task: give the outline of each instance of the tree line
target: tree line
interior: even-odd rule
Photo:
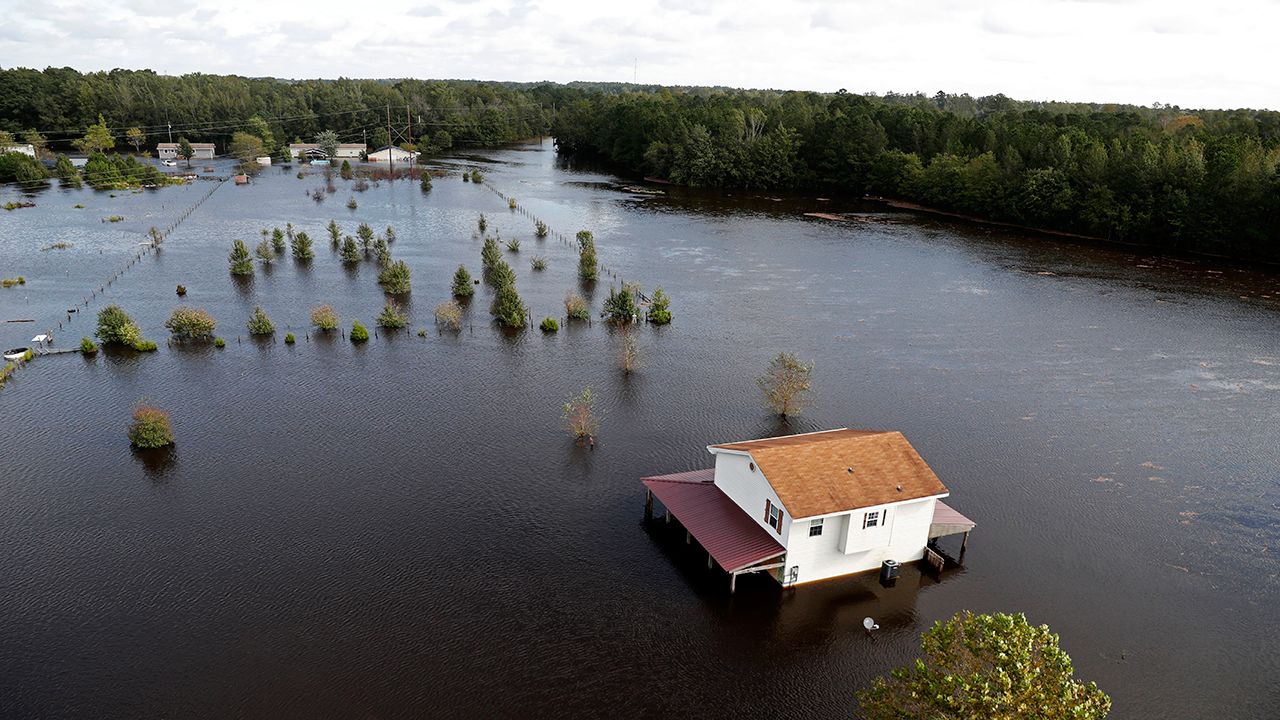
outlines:
[[[561,153],[600,157],[628,171],[697,187],[838,192],[888,196],[982,218],[1148,245],[1168,250],[1206,252],[1280,262],[1280,113],[1269,111],[1191,111],[1178,108],[1018,102],[1004,97],[893,95],[885,97],[797,92],[658,89],[651,92],[587,93],[559,108],[551,129]]]

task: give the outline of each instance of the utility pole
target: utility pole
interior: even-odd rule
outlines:
[[[386,108],[387,118],[387,128],[388,146],[387,148],[389,164],[389,173],[392,179],[394,179],[394,164],[391,140],[391,134],[390,111],[388,104]]]
[[[412,119],[409,105],[406,105],[406,114],[408,135],[407,139],[407,143],[413,145]],[[410,166],[414,162],[410,159]]]
[[[172,137],[172,127],[171,122],[167,122],[168,132],[168,138],[170,143],[172,143],[173,142]]]

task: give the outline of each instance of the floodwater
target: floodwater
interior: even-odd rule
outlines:
[[[355,191],[344,180],[319,204],[306,195],[323,182],[273,167],[251,186],[220,185],[172,234],[161,249],[125,267],[149,226],[165,227],[216,186],[212,181],[140,193],[45,190],[33,207],[0,214],[0,276],[25,275],[27,285],[0,290],[0,321],[4,348],[52,328],[57,348],[75,346],[105,302],[120,303],[161,346],[159,352],[38,357],[0,392],[0,717],[849,717],[856,690],[917,654],[919,633],[960,609],[1019,611],[1058,632],[1079,673],[1113,696],[1115,718],[1276,717],[1280,671],[1280,278],[1239,269],[1071,244],[900,213],[848,224],[804,217],[803,212],[867,210],[841,201],[684,193],[644,196],[609,174],[558,164],[549,142],[447,160],[429,196],[407,181]],[[783,591],[765,576],[744,577],[735,595],[680,533],[644,526],[641,476],[709,466],[709,443],[841,426],[901,429],[953,492],[949,502],[977,522],[963,568],[936,579],[909,566],[893,589],[861,576]],[[508,256],[535,319],[562,314],[561,298],[577,286],[574,249],[555,238],[534,240],[532,222],[489,189],[460,181],[458,169],[471,165],[560,233],[592,228],[609,275],[593,291],[596,310],[614,277],[665,288],[673,299],[674,324],[638,330],[643,367],[627,379],[617,367],[618,336],[602,323],[504,334],[487,321],[488,290],[479,290],[461,334],[437,333],[430,318],[460,262],[479,275],[478,213],[522,250]],[[324,302],[370,326],[383,301],[372,262],[347,272],[329,249],[324,225],[396,227],[393,254],[412,266],[411,333],[373,338],[364,346],[306,333],[309,306]],[[232,241],[289,221],[316,239],[317,259],[305,268],[286,258],[248,283],[233,282],[225,260]],[[780,349],[815,361],[816,406],[787,427],[761,409],[754,379]],[[228,347],[166,347],[163,321],[177,303],[175,284],[217,317]],[[158,457],[132,454],[124,434],[132,404],[144,397],[171,411],[178,444]],[[602,422],[595,451],[576,447],[560,428],[560,403],[587,384],[596,390]],[[274,341],[251,342],[243,327],[256,303],[276,322]],[[535,253],[551,263],[543,274],[528,269]],[[873,638],[861,630],[866,615],[882,626]]]

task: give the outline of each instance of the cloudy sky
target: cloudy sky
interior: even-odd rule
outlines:
[[[171,74],[195,71],[281,77],[393,77],[616,81],[819,90],[1002,93],[1018,98],[1176,104],[1185,107],[1280,107],[1279,0],[1007,0],[633,0],[626,2],[551,0],[381,0],[377,2],[256,0],[36,0],[0,0],[0,63],[5,67],[73,66],[77,69],[148,68]]]

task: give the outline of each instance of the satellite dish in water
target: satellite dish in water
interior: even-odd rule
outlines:
[[[866,617],[863,621],[863,625],[867,632],[870,632],[874,630],[878,630],[880,626],[870,617]]]

